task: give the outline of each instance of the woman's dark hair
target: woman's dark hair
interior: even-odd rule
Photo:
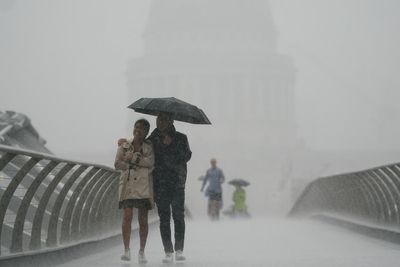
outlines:
[[[137,120],[134,125],[137,125],[139,123],[143,124],[144,128],[146,131],[148,133],[150,129],[150,125],[149,121],[143,118],[138,120]]]

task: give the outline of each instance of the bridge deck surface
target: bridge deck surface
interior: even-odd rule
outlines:
[[[280,267],[293,266],[300,267],[304,266],[333,267],[374,267],[378,266],[395,267],[400,266],[400,245],[360,235],[338,227],[314,221],[256,220],[249,220],[245,221],[223,221],[215,222],[201,221],[191,221],[187,223],[185,254],[188,260],[184,263],[176,263],[172,265],[201,267],[224,266],[228,267],[243,266],[263,266]],[[59,265],[64,267],[81,266],[138,266],[137,261],[138,240],[136,236],[131,240],[132,258],[131,263],[121,262],[120,256],[123,249],[122,244],[103,253],[89,255],[88,257],[75,260],[67,264]],[[149,232],[149,238],[146,250],[146,254],[149,262],[146,266],[167,266],[161,263],[163,252],[158,227]]]

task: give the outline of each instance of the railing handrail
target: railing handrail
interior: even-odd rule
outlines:
[[[289,216],[297,216],[308,217],[318,215],[326,216],[325,215],[342,220],[346,217],[349,222],[359,225],[363,225],[374,226],[378,229],[384,229],[391,231],[400,232],[400,163],[393,163],[358,171],[351,172],[318,178],[308,184],[290,211]]]
[[[400,163],[398,162],[395,162],[387,164],[378,166],[360,170],[346,172],[344,173],[337,173],[320,177],[316,177],[315,179],[310,182],[311,183],[315,181],[320,179],[331,178],[340,177],[348,175],[358,174],[373,171],[378,170],[384,168],[395,166],[400,166]]]
[[[75,164],[85,166],[91,166],[108,170],[109,171],[115,171],[115,169],[108,166],[94,163],[90,162],[79,161],[58,157],[50,154],[44,153],[39,152],[27,149],[17,148],[11,146],[1,145],[0,146],[0,151],[17,154],[24,154],[24,155],[36,158],[41,158],[43,159],[55,161],[62,162],[69,164]]]

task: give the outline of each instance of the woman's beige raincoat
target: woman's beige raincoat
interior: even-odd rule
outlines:
[[[152,173],[154,166],[154,156],[153,147],[150,140],[146,140],[144,141],[140,152],[133,152],[134,148],[131,139],[119,146],[115,160],[115,168],[122,171],[119,182],[119,202],[128,199],[150,199],[151,203],[153,203],[153,180]],[[126,153],[133,153],[133,159],[129,162],[124,161]]]

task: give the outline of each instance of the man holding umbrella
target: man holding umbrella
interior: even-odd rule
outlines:
[[[141,98],[128,107],[138,112],[157,116],[156,124],[157,128],[152,132],[148,139],[152,142],[155,155],[155,163],[153,173],[153,185],[155,201],[157,205],[160,222],[160,231],[165,253],[164,263],[169,263],[173,261],[173,253],[175,250],[175,261],[185,261],[183,254],[185,231],[185,207],[184,203],[185,199],[185,186],[187,174],[187,163],[191,158],[192,153],[189,146],[187,136],[181,133],[176,131],[173,124],[175,120],[196,124],[211,124],[202,110],[193,105],[170,96],[169,98]],[[172,244],[170,223],[171,219],[171,210],[174,223],[174,229],[175,245]]]
[[[154,193],[160,219],[160,231],[165,253],[166,255],[162,262],[172,262],[174,249],[175,249],[175,260],[180,261],[186,260],[183,254],[185,230],[185,223],[184,214],[185,208],[184,204],[185,198],[185,186],[187,174],[187,163],[190,159],[192,153],[186,135],[176,131],[170,114],[164,113],[160,113],[157,117],[156,123],[157,127],[152,133],[149,138],[152,142],[154,147],[156,163],[153,173],[154,181]],[[171,217],[171,209],[174,222],[174,227],[175,245],[172,244],[170,223]]]

